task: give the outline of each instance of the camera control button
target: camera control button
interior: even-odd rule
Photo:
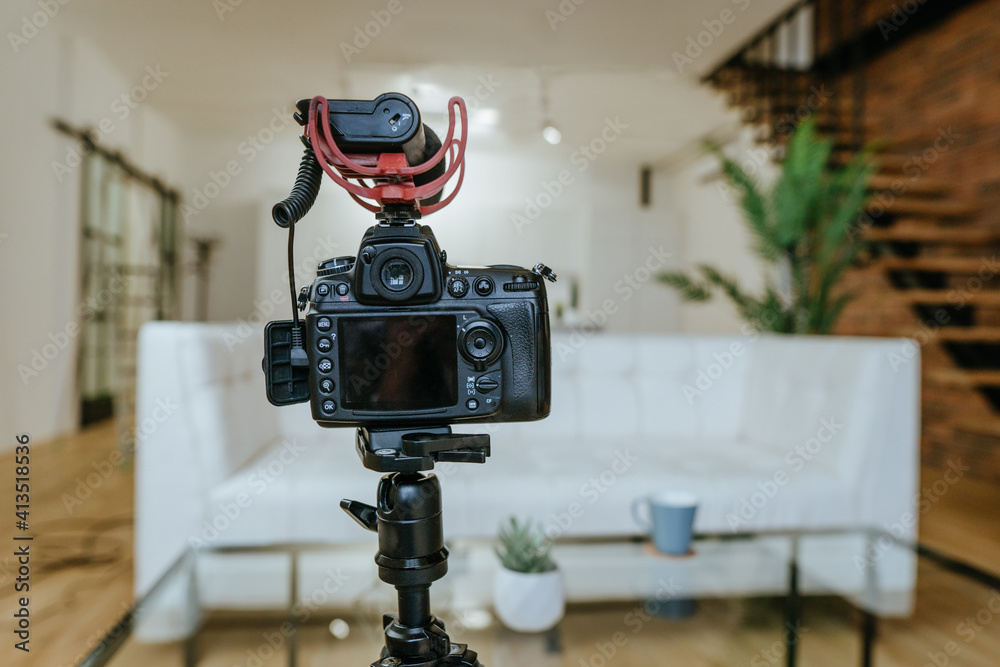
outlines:
[[[500,385],[496,380],[489,376],[481,376],[476,382],[476,386],[477,390],[483,393],[487,393],[496,389]]]
[[[317,287],[316,291],[319,296],[326,296],[330,294],[330,288],[329,284],[325,283],[320,283]]]
[[[484,359],[489,357],[492,353],[496,345],[496,339],[492,332],[485,329],[471,331],[468,335],[466,341],[466,348],[471,357],[478,359]]]
[[[502,334],[496,325],[488,321],[480,320],[471,323],[464,328],[460,336],[459,343],[460,351],[465,358],[476,364],[487,364],[496,359],[501,353],[503,342]]]
[[[336,402],[329,399],[322,402],[322,412],[329,414],[335,412],[337,407]]]
[[[332,327],[332,321],[326,317],[322,317],[317,320],[316,325],[319,330],[324,332],[329,331]]]
[[[338,283],[335,287],[336,293],[340,296],[346,296],[349,292],[349,287],[347,283]]]
[[[332,348],[332,342],[330,338],[326,337],[321,337],[317,342],[317,349],[321,352],[325,353],[330,351]]]
[[[333,362],[329,359],[321,359],[318,364],[318,368],[321,372],[325,373],[329,373],[333,368]]]
[[[467,280],[463,278],[454,278],[448,282],[448,291],[451,296],[457,298],[461,298],[467,295],[469,291],[469,284]]]
[[[479,277],[475,283],[475,290],[478,295],[483,296],[487,296],[492,293],[494,286],[493,281],[486,277]]]
[[[320,381],[319,385],[321,392],[328,394],[333,392],[336,386],[334,380],[327,378]]]
[[[466,405],[469,410],[473,411],[479,409],[479,402],[477,399],[473,398],[467,401]]]

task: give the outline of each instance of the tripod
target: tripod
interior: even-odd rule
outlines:
[[[384,614],[385,647],[380,658],[371,667],[481,667],[476,653],[463,644],[452,643],[442,622],[430,612],[430,585],[447,574],[448,549],[444,546],[440,481],[434,476],[423,475],[423,471],[432,470],[436,462],[484,463],[490,454],[489,435],[453,435],[449,426],[423,429],[357,429],[356,448],[365,468],[387,474],[379,481],[377,507],[350,500],[342,500],[341,507],[364,528],[378,534],[379,551],[376,557],[380,579],[396,588],[398,595],[398,615]]]

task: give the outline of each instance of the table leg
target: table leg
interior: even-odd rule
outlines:
[[[865,595],[864,606],[861,610],[862,614],[861,628],[862,650],[861,661],[862,667],[871,667],[873,663],[874,646],[877,638],[877,615],[871,610],[878,609],[879,600],[878,589],[879,578],[877,568],[877,563],[870,563],[865,572]],[[879,537],[878,532],[868,532],[867,553],[876,553],[876,541]]]
[[[196,625],[185,639],[184,644],[184,661],[185,667],[196,667],[198,660],[197,649],[200,630],[204,622],[200,602],[197,571],[198,553],[192,551],[189,561],[189,569],[187,582],[189,599],[193,602]]]
[[[184,661],[185,667],[196,667],[197,663],[197,645],[198,633],[194,632],[189,636],[185,638],[184,645]]]
[[[797,660],[797,649],[799,641],[799,630],[801,622],[801,604],[799,590],[799,569],[797,560],[798,552],[798,540],[794,537],[789,564],[789,586],[786,601],[786,616],[785,635],[787,667],[795,667]]]
[[[288,667],[297,667],[298,641],[298,634],[299,628],[294,610],[297,602],[299,579],[299,552],[292,550],[291,555],[290,582],[290,599],[288,617],[288,621],[291,625],[291,632],[288,638]]]
[[[872,667],[874,647],[877,635],[877,616],[869,611],[864,611],[862,621],[862,654],[861,661],[862,667]]]

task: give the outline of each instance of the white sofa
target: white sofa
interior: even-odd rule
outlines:
[[[918,474],[919,408],[919,359],[893,364],[900,340],[791,336],[725,337],[579,335],[553,335],[552,415],[541,422],[455,429],[492,434],[493,455],[486,465],[454,464],[441,467],[447,538],[492,537],[499,522],[509,515],[538,518],[557,538],[633,536],[639,532],[628,511],[635,497],[664,489],[689,489],[701,498],[695,530],[718,534],[784,531],[886,530],[902,522],[907,524],[899,538],[914,541]],[[311,420],[306,404],[277,409],[266,402],[261,368],[262,332],[228,325],[150,323],[140,335],[136,480],[136,589],[144,593],[186,547],[329,542],[375,544],[337,505],[343,497],[371,502],[379,475],[363,468],[354,451],[352,429],[322,429]],[[263,557],[257,562],[235,556],[210,579],[246,591],[283,566]],[[904,596],[897,610],[905,612],[916,574],[912,559],[891,565],[882,580]],[[856,541],[835,561],[812,568],[816,575],[847,576],[865,546]],[[830,557],[829,547],[813,550]]]

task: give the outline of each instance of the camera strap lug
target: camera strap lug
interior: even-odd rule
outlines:
[[[297,300],[297,307],[300,312],[304,312],[308,305],[310,297],[311,286],[303,286],[299,292]]]
[[[532,272],[553,283],[557,281],[557,276],[551,268],[542,263],[538,263],[533,267]]]

